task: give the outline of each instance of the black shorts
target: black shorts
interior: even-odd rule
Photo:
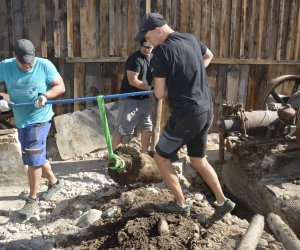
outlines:
[[[156,152],[161,156],[168,159],[171,159],[176,156],[177,153],[183,145],[187,145],[188,156],[193,157],[198,157],[202,158],[205,157],[206,153],[207,137],[209,129],[212,124],[213,118],[213,110],[211,109],[197,116],[193,117],[177,117],[171,116],[168,120],[163,132],[160,137],[158,142],[156,146]]]

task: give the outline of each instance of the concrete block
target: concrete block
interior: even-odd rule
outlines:
[[[18,134],[16,129],[9,129],[5,130],[0,130],[0,181],[1,185],[22,184],[27,183],[26,169],[23,164],[21,151],[21,147],[20,143],[18,139]]]
[[[54,117],[54,121],[57,134],[55,135],[57,147],[60,155],[63,160],[65,160],[103,148],[107,148],[107,145],[103,130],[99,112],[98,107],[93,108],[80,111],[75,111],[74,113],[70,113]],[[116,120],[118,115],[117,102],[114,102],[106,104],[106,113],[110,131],[111,135],[115,129]]]

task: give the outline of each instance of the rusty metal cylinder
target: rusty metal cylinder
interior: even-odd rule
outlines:
[[[277,112],[278,114],[279,119],[284,122],[288,124],[292,122],[296,115],[296,113],[295,109],[292,108],[290,104],[288,104],[284,106],[279,108]]]
[[[244,116],[245,116],[244,122],[246,130],[249,135],[254,134],[254,135],[263,134],[265,133],[269,125],[270,125],[278,119],[277,111],[251,111],[249,112],[244,112]],[[221,121],[221,132],[225,135],[230,132],[239,131],[243,134],[243,121],[241,117],[239,116],[236,116],[232,117],[226,118]]]
[[[117,148],[114,152],[125,161],[125,169],[121,170],[114,170],[109,167],[114,167],[115,161],[108,161],[108,173],[113,180],[120,185],[126,185],[131,184],[136,182],[149,183],[154,183],[161,182],[162,180],[157,167],[156,163],[152,157],[147,154],[141,153],[137,147],[130,146],[130,145],[123,145]]]

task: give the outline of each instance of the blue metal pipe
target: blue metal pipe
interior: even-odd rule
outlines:
[[[104,94],[103,99],[107,99],[124,98],[132,96],[146,95],[153,94],[154,91],[152,90],[148,90],[150,91],[144,91],[127,93],[119,94],[105,95]],[[46,104],[51,104],[70,103],[77,102],[92,101],[96,101],[97,97],[98,96],[94,96],[92,97],[88,97],[69,99],[51,100],[47,101]],[[19,107],[30,106],[34,106],[34,102],[32,103],[26,103],[10,104],[11,107]]]

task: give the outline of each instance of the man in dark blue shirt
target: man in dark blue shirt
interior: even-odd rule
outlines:
[[[235,204],[224,195],[216,173],[207,160],[206,155],[206,148],[208,131],[212,123],[213,118],[212,101],[205,69],[212,60],[213,55],[209,49],[193,35],[185,33],[180,33],[175,31],[170,28],[164,18],[159,13],[151,13],[145,15],[141,20],[139,32],[135,39],[140,39],[144,37],[148,42],[154,46],[153,57],[151,62],[152,74],[154,78],[154,91],[156,98],[160,99],[167,96],[170,110],[170,116],[157,144],[156,149],[155,159],[161,175],[164,181],[174,195],[177,202],[173,203],[161,204],[160,208],[165,212],[173,212],[182,214],[187,216],[190,212],[190,205],[186,203],[177,175],[171,164],[171,159],[175,156],[182,146],[186,145],[192,166],[198,171],[209,186],[216,197],[215,210],[211,221],[215,221],[220,219],[234,208]]]
[[[112,145],[114,151],[122,141],[126,141],[126,137],[130,139],[136,127],[141,130],[141,152],[148,153],[151,133],[153,125],[152,122],[153,104],[153,96],[146,95],[134,96],[124,99],[119,99],[119,114],[117,124],[117,128],[113,136]],[[140,39],[140,49],[129,56],[126,62],[126,70],[121,85],[120,93],[129,93],[133,92],[146,91],[151,89],[152,77],[150,70],[150,61],[153,48],[145,39]]]

